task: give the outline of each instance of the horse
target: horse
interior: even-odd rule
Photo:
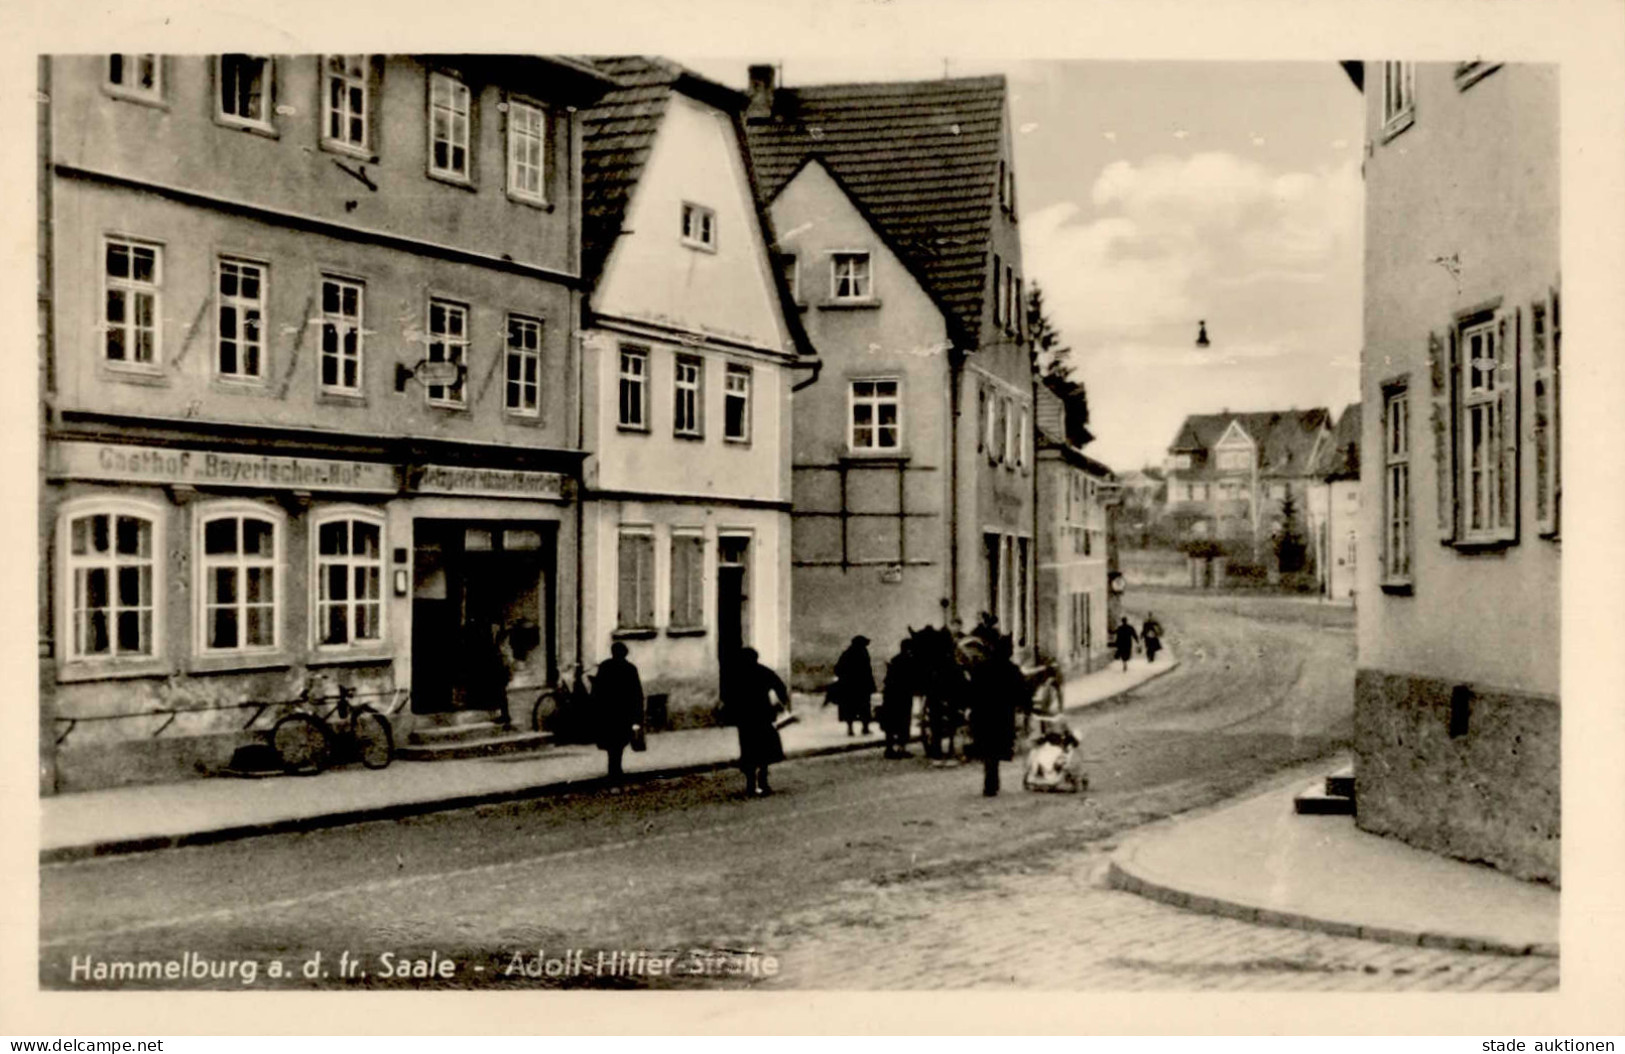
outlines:
[[[956,736],[963,725],[967,683],[964,669],[959,661],[957,643],[949,629],[928,626],[920,630],[909,629],[916,681],[916,693],[925,699],[921,720],[921,737],[926,756],[932,758],[954,757]]]

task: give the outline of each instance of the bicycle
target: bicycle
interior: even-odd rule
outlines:
[[[546,687],[538,695],[531,713],[531,727],[534,732],[553,731],[561,742],[587,737],[586,719],[590,711],[591,687],[592,677],[580,666],[572,665],[564,683]]]
[[[387,718],[366,704],[351,705],[354,688],[340,686],[334,707],[323,714],[300,709],[285,715],[272,727],[270,739],[283,770],[290,775],[314,775],[323,772],[335,762],[353,758],[369,769],[383,769],[392,762],[394,749],[392,728]],[[312,703],[308,688],[298,702]]]

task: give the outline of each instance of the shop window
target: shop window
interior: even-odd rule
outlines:
[[[278,642],[278,582],[280,517],[256,507],[253,511],[206,512],[200,520],[198,567],[202,585],[199,590],[201,651],[206,653],[274,650]]]
[[[384,526],[382,518],[373,513],[332,513],[317,521],[314,563],[316,625],[318,644],[326,648],[354,647],[383,641],[382,581],[384,542]]]
[[[652,630],[654,626],[653,534],[651,529],[623,529],[618,537],[618,606],[617,627],[621,630]]]
[[[702,628],[704,624],[704,538],[699,530],[674,530],[671,539],[671,607],[669,627],[674,630],[690,630]]]
[[[160,565],[154,555],[162,552],[158,514],[141,507],[115,501],[76,506],[64,512],[58,544],[64,547],[63,606],[68,622],[67,658],[74,660],[150,657],[157,653],[155,599],[163,585]]]

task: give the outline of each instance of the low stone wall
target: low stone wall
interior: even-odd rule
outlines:
[[[1461,859],[1486,863],[1523,878],[1560,884],[1560,708],[1556,699],[1410,675],[1360,669],[1356,678],[1354,740],[1358,826],[1371,832],[1393,836],[1423,848]]]

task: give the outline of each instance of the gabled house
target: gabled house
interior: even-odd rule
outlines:
[[[1182,542],[1205,539],[1224,545],[1229,560],[1274,566],[1271,542],[1281,526],[1282,507],[1289,497],[1301,517],[1309,486],[1316,480],[1315,465],[1321,449],[1331,436],[1329,412],[1322,407],[1303,410],[1194,414],[1187,417],[1168,449],[1166,507]]]
[[[1355,402],[1346,407],[1338,420],[1329,442],[1322,444],[1315,471],[1316,480],[1308,488],[1306,509],[1322,596],[1335,600],[1347,600],[1355,597],[1358,560],[1361,405]]]
[[[1555,65],[1475,63],[1350,63],[1347,68],[1366,98],[1366,234],[1359,604],[1354,746],[1358,825],[1449,855],[1486,862],[1528,879],[1560,880],[1560,687],[1562,546],[1561,429],[1560,76]]]
[[[911,626],[973,624],[986,611],[1029,657],[1033,647],[1033,372],[1024,320],[1023,282],[1006,86],[1002,77],[776,88],[771,66],[750,69],[749,135],[753,159],[779,235],[779,260],[825,366],[822,380],[794,402],[795,667],[803,683],[820,681],[851,636],[862,633],[874,642],[873,655],[890,655]]]
[[[659,58],[627,57],[596,60],[595,66],[621,85],[582,114],[584,166],[584,274],[590,285],[582,330],[584,469],[581,661],[590,666],[606,657],[613,640],[626,641],[649,694],[666,696],[669,719],[677,726],[702,719],[716,704],[719,670],[741,646],[755,647],[763,663],[787,673],[790,649],[790,392],[812,359],[810,344],[771,255],[772,227],[755,189],[743,128],[745,96]]]

